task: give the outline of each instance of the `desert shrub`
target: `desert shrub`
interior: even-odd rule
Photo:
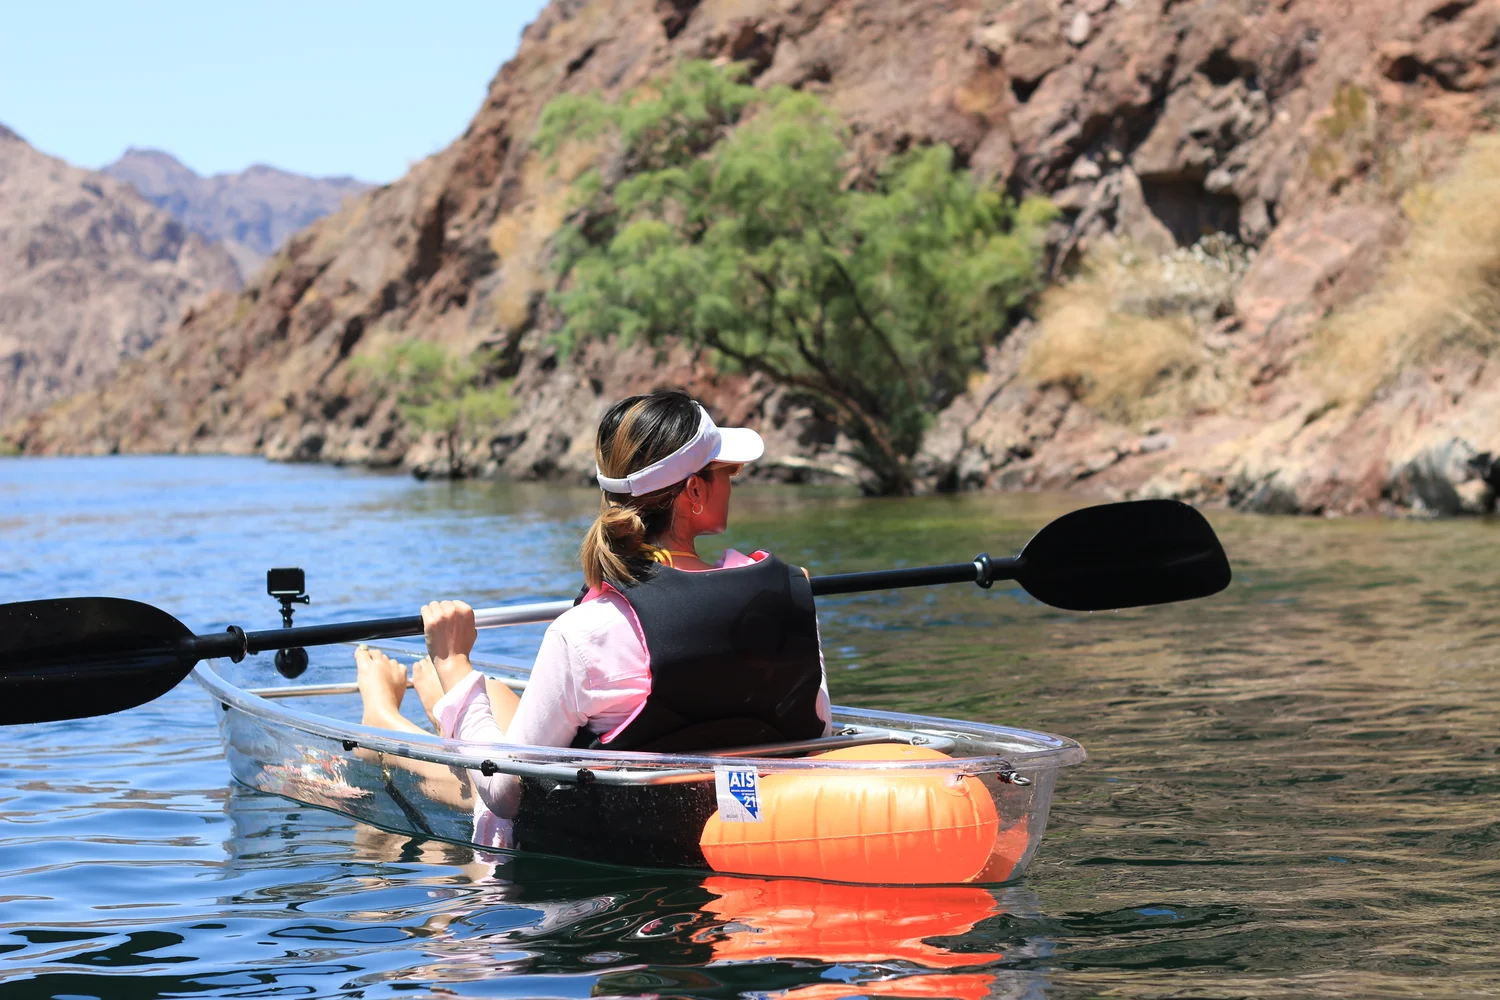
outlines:
[[[718,67],[700,60],[681,63],[669,76],[629,92],[617,101],[607,101],[597,93],[561,95],[544,107],[533,142],[544,156],[554,157],[563,145],[609,136],[616,140],[626,174],[684,165],[717,143],[761,94],[756,89],[743,83],[744,67]]]
[[[1233,310],[1233,292],[1252,260],[1247,250],[1223,234],[1214,234],[1194,245],[1161,256],[1114,244],[1090,256],[1077,276],[1046,291],[1037,314],[1041,328],[1028,350],[1021,373],[1038,384],[1067,384],[1083,402],[1116,421],[1133,424],[1190,408],[1219,405],[1229,396],[1224,377],[1216,371],[1203,344],[1202,331]]]
[[[1432,118],[1419,106],[1404,104],[1384,105],[1357,84],[1347,82],[1337,89],[1327,109],[1315,120],[1307,160],[1310,173],[1336,193],[1355,180],[1370,181],[1368,189],[1360,194],[1395,201],[1426,183],[1433,162],[1442,159],[1447,141],[1442,130],[1434,130]]]
[[[721,366],[756,372],[822,401],[853,440],[881,492],[906,492],[912,483],[908,463],[933,412],[962,389],[985,349],[1008,330],[1011,311],[1036,290],[1043,230],[1053,211],[1044,200],[1017,205],[953,165],[952,152],[945,145],[918,149],[891,161],[861,190],[848,184],[853,163],[848,137],[838,117],[817,97],[781,88],[761,94],[711,66],[685,64],[647,96],[628,95],[615,105],[577,98],[542,117],[542,147],[555,148],[565,123],[584,138],[612,128],[626,158],[637,166],[609,190],[601,182],[562,241],[561,263],[570,279],[556,300],[565,318],[562,342],[613,336],[655,344],[672,337],[707,348]]]
[[[1336,91],[1328,109],[1315,123],[1315,138],[1308,155],[1309,168],[1315,177],[1326,183],[1339,184],[1367,164],[1376,140],[1378,113],[1375,101],[1358,84],[1346,83]]]
[[[444,445],[450,478],[459,478],[463,472],[458,447],[461,440],[509,417],[516,408],[510,393],[510,379],[488,386],[482,384],[486,357],[458,354],[426,341],[410,340],[392,344],[379,351],[357,355],[351,362],[354,369],[365,373],[386,391],[394,393],[401,418],[420,431],[438,434]]]
[[[1412,232],[1403,247],[1397,252],[1373,291],[1324,323],[1313,359],[1331,395],[1349,402],[1365,402],[1410,365],[1431,361],[1448,351],[1488,354],[1500,347],[1500,135],[1475,136],[1452,172],[1433,185],[1414,188],[1401,203],[1412,220]]]

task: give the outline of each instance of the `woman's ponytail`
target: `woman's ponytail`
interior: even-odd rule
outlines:
[[[603,581],[633,582],[635,577],[628,563],[638,559],[645,544],[645,524],[638,512],[631,508],[614,502],[607,498],[602,500],[600,513],[586,533],[580,549],[580,560],[583,567],[586,584],[592,589],[600,586]]]
[[[596,442],[596,461],[601,474],[611,478],[623,478],[664,458],[685,445],[697,431],[699,419],[698,407],[687,393],[677,390],[658,390],[648,395],[631,397],[614,404],[601,421]],[[634,583],[648,562],[647,545],[671,526],[673,503],[685,484],[680,483],[643,496],[605,493],[599,515],[585,534],[579,553],[587,586],[592,590],[607,581],[623,584]]]

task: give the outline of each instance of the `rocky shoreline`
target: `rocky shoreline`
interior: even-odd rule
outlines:
[[[471,127],[452,146],[295,237],[243,292],[203,301],[177,330],[99,391],[30,415],[6,432],[26,453],[211,452],[435,469],[436,443],[408,434],[390,401],[347,363],[352,355],[416,335],[458,350],[494,349],[520,409],[494,433],[466,443],[465,464],[479,476],[582,481],[591,469],[591,428],[611,399],[660,384],[681,384],[711,403],[718,417],[759,427],[769,440],[763,474],[793,481],[860,479],[837,432],[806,403],[760,380],[719,373],[687,351],[616,351],[596,345],[565,359],[553,348],[551,241],[566,217],[575,169],[545,170],[528,146],[537,113],[554,94],[598,89],[617,94],[683,57],[749,61],[759,85],[786,84],[820,91],[851,125],[866,169],[911,143],[948,142],[966,165],[1018,193],[1047,193],[1064,212],[1051,238],[1056,285],[934,422],[916,462],[923,489],[1060,489],[1109,498],[1167,496],[1264,512],[1452,514],[1492,510],[1500,477],[1500,377],[1483,338],[1451,338],[1350,391],[1367,373],[1327,359],[1330,323],[1359,312],[1424,227],[1470,147],[1499,118],[1500,2],[1291,3],[1040,0],[912,6],[890,0],[709,3],[692,0],[555,0],[527,31],[518,55],[500,71]],[[1074,339],[1093,261],[1121,252],[1168,272],[1207,232],[1246,249],[1246,267],[1214,294],[1180,294],[1166,277],[1148,299],[1099,290],[1097,342]]]

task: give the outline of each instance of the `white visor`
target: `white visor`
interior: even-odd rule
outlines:
[[[601,489],[607,492],[642,496],[684,481],[712,462],[743,463],[754,461],[763,454],[764,444],[760,435],[750,428],[718,428],[701,404],[697,404],[700,414],[699,426],[693,438],[676,451],[657,462],[620,479],[606,477],[596,468],[596,476]]]

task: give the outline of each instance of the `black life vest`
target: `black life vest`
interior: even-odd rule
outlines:
[[[656,565],[636,583],[617,588],[639,619],[650,663],[651,688],[644,704],[632,720],[606,744],[586,730],[579,732],[575,747],[685,752],[815,738],[823,734],[824,722],[815,712],[822,678],[813,595],[806,574],[770,555],[750,566],[696,573]]]

